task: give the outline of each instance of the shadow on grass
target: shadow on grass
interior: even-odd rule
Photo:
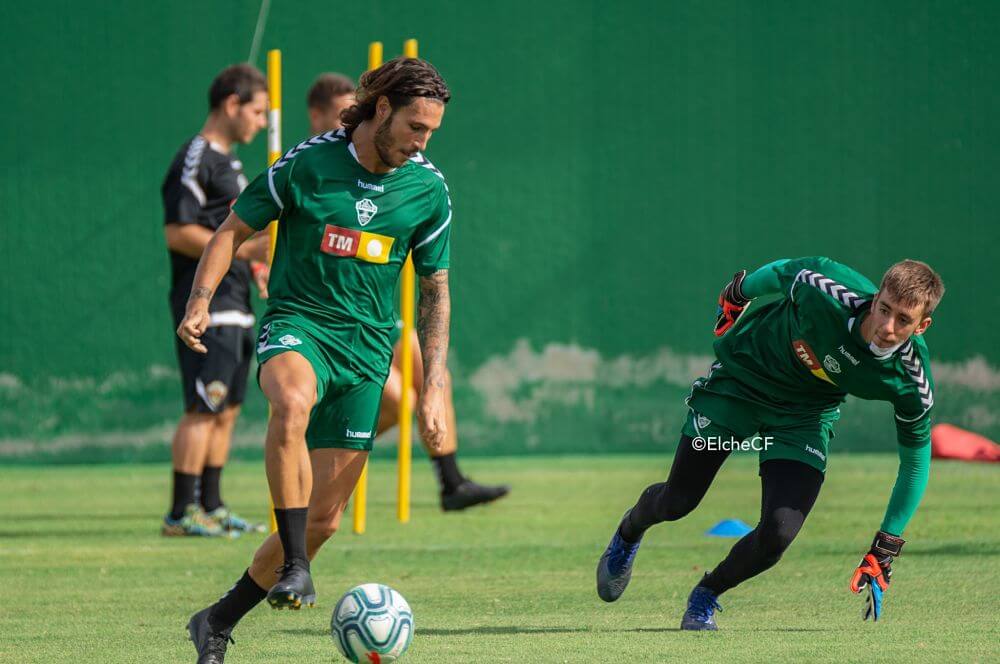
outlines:
[[[583,628],[512,626],[481,626],[483,627],[430,629],[416,630],[422,636],[451,636],[474,635],[539,634],[574,633],[585,632],[600,634],[629,633],[667,633],[684,631],[677,627],[640,627],[623,629],[605,628]],[[831,630],[816,628],[754,628],[745,631],[759,632],[763,631],[786,632],[823,632]]]
[[[82,513],[56,512],[51,513],[23,513],[4,516],[4,522],[68,521],[77,521],[81,519],[91,520],[97,522],[139,520],[151,520],[159,524],[163,517],[162,513],[96,513],[86,514]]]
[[[641,627],[625,629],[602,628],[592,629],[581,627],[503,626],[483,626],[463,628],[418,628],[415,633],[421,637],[443,637],[466,636],[551,634],[580,633],[610,634],[621,633],[661,633],[682,632],[679,627]],[[787,632],[792,633],[827,632],[832,630],[820,628],[789,628],[755,628],[743,630],[724,630],[738,632]],[[283,634],[312,637],[329,635],[329,630],[310,628],[276,630]]]
[[[93,529],[61,529],[59,530],[42,530],[38,531],[24,530],[0,530],[0,541],[7,539],[62,539],[66,538],[77,539],[97,538],[109,536],[134,535],[134,530],[114,530],[104,529],[100,531]]]
[[[728,629],[725,631],[744,632],[830,632],[835,630],[830,629],[816,628],[797,628],[793,627],[781,628],[763,628],[753,627],[755,628],[739,629]]]
[[[614,629],[590,629],[583,627],[550,627],[528,626],[483,626],[463,628],[422,628],[418,627],[415,633],[423,637],[443,636],[447,637],[460,636],[548,634],[579,633],[651,633],[680,632],[680,628],[650,628]],[[328,630],[309,628],[276,630],[285,634],[313,637],[319,635],[328,635]]]
[[[480,626],[465,628],[429,628],[418,631],[423,636],[451,636],[474,635],[505,635],[528,634],[549,634],[586,632],[591,630],[580,627],[575,628],[563,627],[502,626]]]
[[[963,556],[993,556],[1000,555],[1000,548],[992,543],[982,542],[967,542],[965,543],[957,543],[945,544],[938,546],[930,546],[916,547],[907,551],[906,555],[911,557],[916,556],[944,555]]]

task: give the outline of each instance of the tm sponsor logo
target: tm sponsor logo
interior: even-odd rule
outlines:
[[[372,431],[363,432],[357,431],[353,431],[347,428],[346,435],[348,438],[366,440],[372,437]]]

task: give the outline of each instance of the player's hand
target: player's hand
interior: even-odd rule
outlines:
[[[855,570],[850,583],[851,592],[858,593],[867,590],[864,607],[862,611],[863,619],[876,621],[881,617],[883,593],[889,588],[892,573],[891,566],[892,559],[899,554],[904,543],[904,539],[879,531],[876,535],[871,547]]]
[[[417,409],[417,416],[420,435],[422,440],[434,451],[438,451],[443,448],[447,434],[447,424],[444,393],[444,388],[424,386]]]
[[[717,337],[721,336],[735,324],[743,313],[750,300],[742,294],[742,283],[747,274],[746,270],[741,270],[735,274],[731,282],[726,285],[720,294],[718,302],[717,315],[714,331]]]
[[[251,264],[251,269],[254,281],[258,289],[260,299],[268,299],[269,268],[266,263],[253,261]]]
[[[202,342],[201,338],[209,326],[210,316],[207,303],[189,306],[182,321],[177,330],[177,334],[186,345],[198,353],[207,353],[207,349]]]

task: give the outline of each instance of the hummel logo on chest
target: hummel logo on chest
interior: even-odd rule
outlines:
[[[852,365],[857,366],[861,363],[858,360],[846,350],[845,346],[842,345],[838,347],[839,352],[850,361]]]
[[[373,191],[381,193],[384,193],[384,185],[379,185],[365,182],[358,178],[357,182],[357,186],[362,189]]]

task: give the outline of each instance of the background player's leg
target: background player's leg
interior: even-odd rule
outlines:
[[[755,529],[735,544],[726,558],[698,584],[708,588],[717,595],[762,572],[776,564],[798,533],[818,497],[824,478],[823,473],[808,465],[797,461],[777,459],[761,463],[762,504],[760,521]]]
[[[203,343],[209,348],[206,355],[196,353],[179,342],[177,349],[185,396],[185,413],[176,432],[173,446],[174,468],[174,494],[171,512],[165,520],[163,532],[169,535],[225,535],[228,529],[219,519],[206,514],[220,506],[219,485],[222,465],[228,452],[230,435],[238,409],[230,411],[225,404],[242,402],[252,344],[245,349],[244,330],[227,327],[210,327],[203,336]],[[200,483],[201,502],[196,499],[196,489]]]
[[[317,398],[317,379],[311,363],[298,352],[282,352],[266,361],[260,369],[260,385],[271,406],[271,412],[265,445],[265,460],[266,472],[275,510],[278,533],[285,555],[286,568],[296,565],[304,571],[304,579],[308,580],[309,561],[306,553],[305,534],[308,501],[312,486],[312,477],[305,437],[312,408]]]
[[[226,462],[230,450],[232,433],[241,408],[239,404],[227,406],[215,416],[206,451],[205,460],[201,476],[201,491],[200,498],[203,509],[207,512],[211,512],[223,506],[221,495],[220,482],[222,469]]]
[[[692,446],[693,437],[682,435],[666,482],[656,483],[646,488],[621,524],[619,532],[627,542],[637,542],[648,528],[658,523],[677,520],[687,515],[700,503],[721,466],[731,452],[720,450],[697,450]]]
[[[458,442],[457,419],[454,406],[452,377],[450,371],[446,371],[445,405],[448,430],[444,444],[439,450],[433,450],[422,442],[435,468],[435,473],[439,483],[442,509],[449,511],[461,510],[479,504],[490,502],[506,495],[510,488],[506,485],[491,486],[481,485],[464,476],[457,463]],[[423,381],[423,362],[418,336],[413,331],[412,336],[414,370],[411,388],[418,399],[422,391]]]
[[[399,411],[402,393],[402,377],[400,368],[396,364],[397,353],[394,349],[393,363],[390,367],[390,371],[384,386],[376,430],[376,436],[380,435],[398,424],[399,420]],[[415,403],[415,392],[411,397],[411,403]]]
[[[188,506],[196,504],[196,495],[198,479],[202,473],[206,452],[214,425],[214,415],[209,413],[187,412],[180,419],[172,441],[173,479],[172,504],[169,519],[177,522],[184,517]]]
[[[446,370],[445,375],[446,385],[445,396],[446,419],[448,428],[444,443],[440,449],[435,454],[435,456],[453,455],[457,453],[458,446],[457,421],[454,404],[453,393],[453,383],[452,376],[449,370]]]
[[[226,531],[239,532],[265,532],[266,528],[265,524],[251,522],[241,517],[227,506],[221,495],[221,475],[231,447],[233,431],[241,410],[241,404],[237,403],[229,405],[215,417],[215,425],[212,431],[204,467],[201,474],[199,499],[201,507],[206,516]]]
[[[457,463],[458,441],[457,428],[458,428],[453,399],[452,375],[446,371],[445,405],[448,428],[445,444],[440,450],[434,451],[428,450],[435,468],[440,488],[442,510],[448,511],[462,510],[475,505],[491,502],[508,494],[511,488],[507,485],[482,485],[465,476],[461,471]]]

